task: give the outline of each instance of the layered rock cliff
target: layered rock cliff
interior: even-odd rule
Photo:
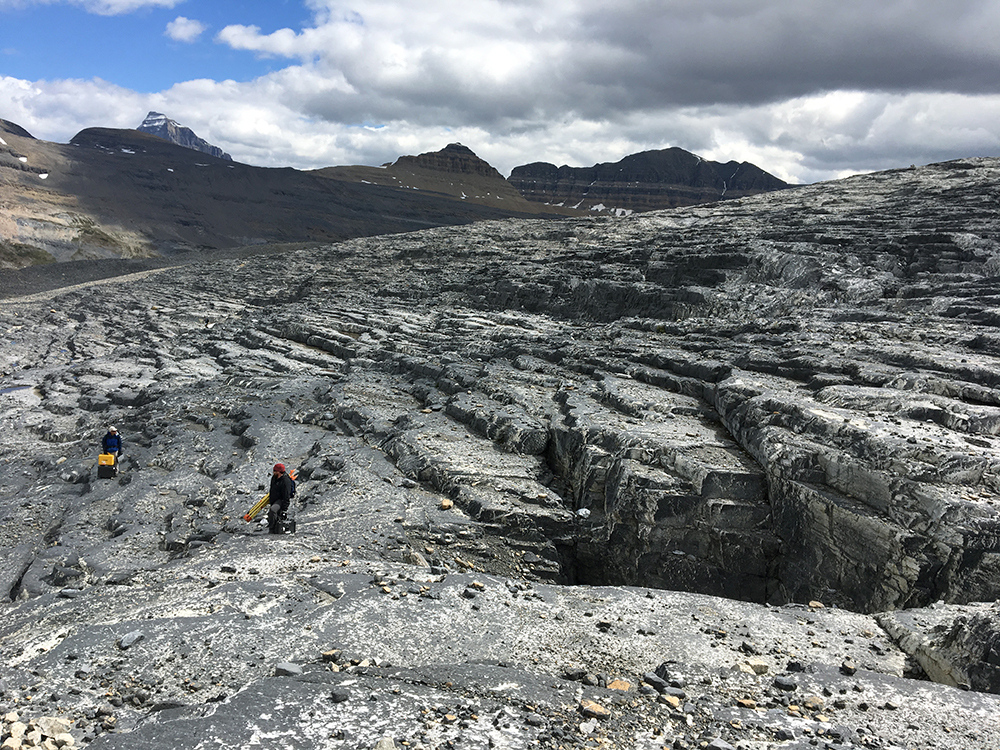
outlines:
[[[669,148],[630,155],[615,163],[603,163],[584,169],[541,162],[515,167],[508,180],[527,200],[587,210],[617,212],[644,211],[690,205],[740,197],[789,187],[786,183],[752,164],[731,161],[724,164],[705,160],[680,148]]]
[[[483,205],[524,214],[549,215],[564,215],[577,212],[559,209],[526,200],[497,170],[463,144],[453,143],[438,151],[412,156],[401,156],[394,162],[381,167],[349,166],[329,167],[314,171],[316,175],[340,181],[378,185],[405,191],[445,196],[462,202]]]

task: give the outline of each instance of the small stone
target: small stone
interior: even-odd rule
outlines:
[[[857,671],[857,668],[854,662],[850,660],[844,660],[840,668],[840,672],[845,675],[850,676],[854,675]]]
[[[609,718],[611,715],[609,710],[594,701],[587,699],[583,699],[580,703],[580,707],[583,714],[591,718],[604,719]]]
[[[631,684],[625,680],[615,679],[608,683],[607,688],[613,690],[624,692],[628,692],[631,688]]]
[[[301,675],[303,672],[302,667],[296,664],[288,662],[280,662],[275,667],[275,676],[292,676]]]
[[[448,510],[453,508],[454,504],[452,500],[446,498],[441,501],[440,506],[440,510]]]
[[[798,686],[796,682],[792,678],[782,675],[776,676],[772,684],[776,688],[782,691],[788,692],[792,692],[796,690]]]
[[[808,607],[812,609],[824,609],[825,605],[818,601],[813,600],[808,603]]]
[[[727,742],[721,739],[716,738],[707,744],[707,750],[735,750],[734,746]]]
[[[662,694],[658,698],[658,702],[663,704],[668,705],[675,709],[680,707],[682,701],[677,697],[672,695]]]
[[[136,643],[144,639],[144,633],[140,631],[136,630],[125,635],[120,641],[119,646],[122,650],[126,650]]]
[[[812,711],[819,711],[823,709],[825,703],[823,699],[817,696],[810,696],[803,700],[802,704],[805,709]]]
[[[654,673],[650,672],[643,674],[642,678],[644,682],[660,692],[668,686],[668,683],[663,679]]]
[[[331,702],[335,703],[339,703],[346,702],[350,697],[350,693],[345,690],[333,690],[330,694],[330,698]]]
[[[75,746],[75,741],[72,735],[68,733],[63,733],[56,735],[52,738],[57,747],[62,748],[67,747],[71,748]]]
[[[43,736],[54,737],[59,734],[69,733],[71,726],[69,720],[53,717],[41,717],[32,722],[33,726],[42,732]]]
[[[421,567],[430,567],[430,566],[426,559],[418,552],[410,550],[406,556],[405,561],[409,564]]]
[[[757,705],[755,701],[751,699],[743,698],[736,701],[737,705],[743,708],[752,709],[756,709]]]
[[[374,747],[374,750],[396,750],[397,746],[394,740],[390,737],[382,737],[376,744]]]
[[[759,675],[767,674],[770,668],[768,662],[760,658],[751,658],[746,660],[746,664],[750,667],[754,674]]]

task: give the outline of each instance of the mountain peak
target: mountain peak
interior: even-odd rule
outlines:
[[[232,157],[221,149],[211,144],[199,137],[189,128],[183,126],[161,113],[150,111],[137,130],[153,135],[178,145],[205,153],[218,158],[231,161]]]
[[[164,114],[152,111],[150,111],[138,129],[143,132],[149,132],[149,129],[161,127],[172,122],[175,126],[180,127],[179,125],[168,118]]]
[[[401,156],[395,163],[395,167],[403,167],[429,169],[442,172],[481,176],[485,177],[503,179],[499,172],[487,162],[479,157],[469,148],[459,143],[451,143],[439,151],[424,153],[417,156]]]

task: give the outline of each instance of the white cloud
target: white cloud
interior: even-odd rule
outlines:
[[[200,21],[189,19],[183,16],[179,16],[167,24],[165,35],[176,41],[185,42],[192,42],[200,36],[208,27]]]
[[[379,122],[383,127],[371,128],[360,122],[340,122],[304,115],[303,104],[323,84],[323,96],[350,96],[352,91],[344,80],[328,80],[309,68],[296,67],[249,82],[199,80],[183,83],[156,94],[139,94],[97,79],[88,81],[27,82],[11,78],[0,78],[0,99],[12,103],[2,116],[28,129],[37,137],[64,142],[85,126],[135,128],[149,110],[162,111],[243,162],[265,166],[292,166],[305,169],[347,164],[381,164],[403,155],[437,150],[452,142],[462,142],[506,175],[515,166],[539,160],[584,167],[644,150],[678,146],[718,161],[750,161],[790,182],[810,182],[854,173],[977,155],[1000,155],[1000,138],[993,125],[1000,120],[1000,95],[924,94],[890,95],[845,91],[786,100],[772,105],[665,108],[628,114],[612,120],[572,118],[503,133],[475,125],[426,124],[399,116]]]
[[[23,94],[7,117],[49,139],[66,140],[84,125],[135,127],[148,109],[163,112],[240,159],[253,164],[307,168],[350,163],[377,164],[460,140],[504,173],[531,160],[585,166],[649,149],[678,146],[717,160],[751,161],[789,181],[812,181],[857,172],[967,156],[1000,154],[1000,80],[992,73],[1000,64],[1000,5],[993,0],[881,0],[788,2],[784,0],[619,0],[612,12],[599,0],[347,0],[305,0],[313,19],[303,28],[262,29],[251,25],[227,25],[214,39],[228,48],[287,62],[287,66],[250,82],[190,80],[153,95],[140,95],[99,80],[25,83],[36,94]],[[104,0],[122,8],[142,0]],[[178,24],[176,34],[195,33]]]

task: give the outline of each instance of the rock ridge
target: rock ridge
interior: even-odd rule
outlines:
[[[513,168],[508,181],[528,200],[592,211],[609,211],[622,213],[671,208],[740,197],[789,187],[786,183],[751,163],[730,161],[724,164],[706,160],[682,149],[674,147],[629,155],[615,163],[603,163],[590,167],[556,166],[550,163],[538,162]]]

